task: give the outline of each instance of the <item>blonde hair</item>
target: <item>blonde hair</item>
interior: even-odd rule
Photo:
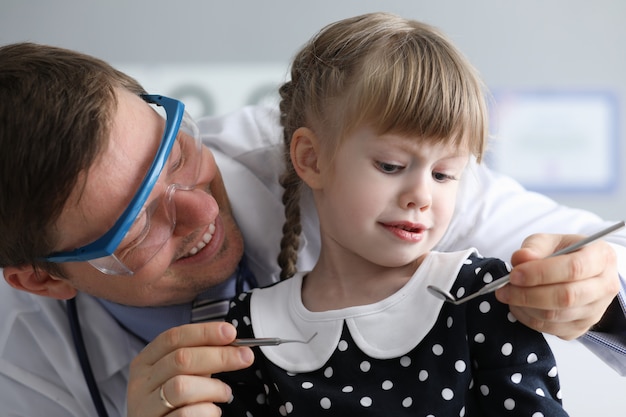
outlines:
[[[332,155],[342,139],[359,127],[367,125],[380,134],[391,133],[417,137],[429,143],[451,144],[466,149],[480,161],[485,150],[487,139],[487,115],[483,84],[475,69],[452,43],[433,26],[385,13],[371,13],[339,21],[325,27],[296,54],[291,67],[291,80],[281,86],[281,121],[284,131],[286,169],[280,180],[284,188],[283,201],[286,218],[278,261],[281,268],[281,280],[294,275],[301,230],[299,201],[302,184],[292,165],[289,152],[292,135],[298,127],[308,127],[319,137]]]

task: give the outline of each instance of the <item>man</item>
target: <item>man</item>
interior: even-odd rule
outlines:
[[[250,108],[226,118],[202,120],[198,127],[183,113],[181,103],[162,96],[148,96],[135,81],[94,58],[58,48],[25,43],[0,47],[0,263],[7,284],[0,289],[0,310],[5,318],[0,339],[0,402],[8,415],[86,416],[163,416],[175,409],[190,415],[220,415],[213,402],[228,401],[231,389],[210,375],[249,366],[253,358],[249,348],[229,346],[237,334],[227,323],[186,324],[193,320],[192,304],[228,299],[237,291],[257,284],[246,268],[263,278],[271,277],[280,229],[266,222],[281,222],[278,184],[280,131],[275,112]],[[499,293],[521,321],[537,329],[570,339],[585,333],[591,326],[621,325],[626,321],[620,308],[607,308],[619,290],[617,257],[622,275],[626,272],[626,234],[612,236],[614,244],[598,242],[567,256],[538,260],[581,237],[577,235],[541,235],[530,238],[513,257],[512,284]],[[536,231],[592,234],[606,225],[588,213],[563,208],[542,197],[527,193],[509,180],[475,166],[477,181],[465,185],[453,224],[439,249],[475,246],[483,253],[508,258],[524,236]],[[317,227],[311,211],[304,213],[305,239],[301,267],[306,268],[315,258],[319,243],[305,237]],[[481,202],[470,199],[479,187],[487,187]],[[244,243],[239,228],[245,233],[246,258],[240,264]],[[213,145],[213,152],[200,144],[199,138]],[[165,108],[165,119],[152,108]],[[615,367],[626,360],[616,355]]]

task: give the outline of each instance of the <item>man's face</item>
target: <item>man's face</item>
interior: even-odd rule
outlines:
[[[175,192],[176,225],[170,238],[154,257],[132,276],[115,276],[102,274],[86,262],[62,264],[72,285],[78,290],[119,303],[140,306],[155,306],[179,303],[191,300],[200,292],[223,281],[233,273],[243,253],[243,240],[232,215],[224,184],[211,152],[203,146],[199,178],[196,188],[190,191],[182,190]],[[78,183],[56,225],[60,241],[56,250],[67,250],[87,244],[101,236],[111,227],[127,206],[152,162],[163,133],[163,119],[141,98],[126,91],[118,90],[118,106],[113,120],[109,142],[88,172]],[[153,194],[158,194],[160,185],[156,184]]]

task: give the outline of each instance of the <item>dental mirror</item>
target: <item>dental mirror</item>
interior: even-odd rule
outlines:
[[[433,285],[429,285],[427,288],[431,294],[438,298],[455,305],[459,305],[480,296],[494,291],[502,287],[508,283],[510,279],[510,275],[508,274],[486,285],[475,293],[466,296],[459,299],[455,298],[451,293]],[[626,223],[623,220],[613,225],[575,243],[552,254],[548,258],[566,254],[575,251],[588,244],[596,240],[624,227]]]

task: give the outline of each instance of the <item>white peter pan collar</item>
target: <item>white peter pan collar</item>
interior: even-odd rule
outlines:
[[[455,281],[459,270],[474,249],[449,253],[431,252],[404,287],[389,297],[372,304],[322,312],[311,312],[303,306],[301,296],[302,279],[307,273],[300,273],[285,281],[267,288],[254,290],[251,300],[251,319],[255,337],[276,337],[303,340],[309,339],[313,334],[318,333],[309,344],[290,343],[277,346],[261,347],[262,352],[271,362],[290,372],[307,372],[321,368],[328,360],[339,344],[344,321],[353,339],[360,349],[372,358],[385,359],[397,357],[407,353],[419,344],[436,322],[443,301],[431,295],[427,290],[427,286],[433,284],[449,291]]]

